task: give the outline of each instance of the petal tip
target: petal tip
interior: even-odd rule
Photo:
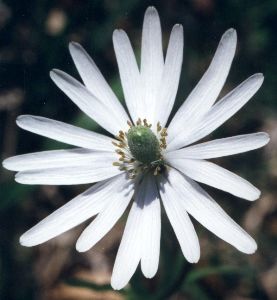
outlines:
[[[77,240],[75,247],[78,252],[82,253],[88,251],[90,248],[83,244],[81,240]]]
[[[252,78],[257,80],[262,81],[264,80],[264,76],[263,73],[257,73],[251,76]]]
[[[5,169],[13,171],[13,168],[11,163],[11,159],[9,158],[8,158],[2,161],[2,163],[3,168],[5,168]]]
[[[194,264],[198,263],[198,262],[200,258],[200,252],[199,252],[197,253],[196,253],[190,256],[191,257],[186,257],[186,258],[189,263],[193,263]]]
[[[233,28],[228,29],[226,32],[225,32],[223,36],[225,37],[229,36],[227,37],[232,37],[237,38],[237,31]]]
[[[179,24],[175,24],[172,29],[172,31],[175,31],[183,33],[183,25],[178,23]]]
[[[257,248],[257,244],[254,239],[252,239],[250,244],[248,244],[250,245],[241,251],[244,252],[246,254],[254,254],[256,252]]]
[[[230,47],[234,52],[236,47],[237,41],[237,33],[235,29],[233,28],[231,28],[227,30],[223,35],[220,42],[221,45],[225,44],[226,45],[227,43],[228,47]]]
[[[22,246],[27,247],[35,246],[30,242],[30,240],[26,235],[26,233],[25,233],[19,238],[19,242]]]
[[[255,201],[259,199],[261,195],[261,191],[258,189],[254,187],[252,187],[252,190],[247,197],[245,197],[246,200],[251,201]]]
[[[154,268],[149,268],[149,265],[142,264],[141,266],[142,272],[145,277],[149,279],[153,278],[156,274],[158,269],[157,266]]]
[[[125,287],[126,284],[122,284],[121,282],[117,281],[112,277],[111,281],[111,285],[114,290],[119,290]]]
[[[115,29],[113,32],[113,37],[112,35],[113,39],[118,37],[119,36],[126,34],[124,30],[117,28],[119,29]]]
[[[270,135],[268,133],[264,133],[265,139],[265,144],[263,145],[267,145],[269,143],[270,139]]]
[[[70,42],[68,47],[69,47],[70,54],[72,55],[75,50],[81,50],[82,48],[82,47],[79,43],[72,41]]]
[[[27,184],[24,180],[24,178],[20,172],[18,173],[16,173],[15,176],[14,180],[18,183],[23,184]]]
[[[58,69],[52,69],[49,73],[51,78],[57,75],[58,75]]]
[[[150,14],[158,14],[158,13],[157,9],[153,6],[149,6],[146,10],[145,15]]]
[[[16,124],[19,126],[20,125],[22,121],[27,120],[25,119],[29,116],[27,115],[21,115],[17,117],[16,120]]]

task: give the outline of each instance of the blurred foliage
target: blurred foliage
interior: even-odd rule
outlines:
[[[276,133],[277,127],[276,114],[277,58],[276,54],[277,40],[277,2],[273,0],[264,1],[214,0],[163,1],[129,0],[82,0],[40,0],[0,0],[0,143],[2,158],[21,153],[61,148],[68,146],[16,129],[15,120],[18,114],[34,114],[63,121],[101,132],[102,128],[82,114],[50,80],[48,75],[51,68],[59,68],[79,78],[68,51],[68,43],[73,40],[81,43],[92,56],[121,101],[123,96],[112,46],[112,33],[115,28],[123,28],[128,32],[137,54],[139,52],[143,14],[148,5],[155,5],[159,11],[162,23],[165,47],[172,26],[176,23],[184,24],[185,48],[183,70],[175,108],[179,106],[199,79],[208,65],[215,50],[220,37],[227,28],[237,28],[239,41],[237,52],[224,94],[254,72],[265,73],[265,82],[261,90],[246,107],[215,133],[215,138],[256,131],[262,128],[271,132],[273,146],[267,151],[257,151],[218,161],[223,165],[246,177],[264,191],[264,197],[255,204],[250,204],[217,191],[209,190],[235,220],[246,227],[255,237],[259,245],[259,251],[253,256],[243,255],[221,241],[196,224],[201,244],[202,257],[197,265],[187,264],[182,256],[174,234],[165,218],[163,225],[160,266],[157,276],[151,280],[144,279],[139,269],[127,288],[118,293],[112,292],[109,283],[110,272],[124,222],[102,243],[100,249],[93,249],[86,255],[76,253],[74,248],[75,232],[47,244],[31,249],[22,248],[18,242],[18,236],[38,221],[81,191],[84,187],[53,188],[26,186],[15,183],[11,172],[1,169],[0,208],[0,298],[5,300],[58,299],[255,299],[276,299],[277,268],[275,259],[277,226],[274,198],[276,194]],[[93,262],[100,257],[105,253],[102,265],[108,264],[107,277],[99,284],[100,272],[92,279],[89,274],[95,274]],[[79,271],[86,272],[86,279],[79,275]]]

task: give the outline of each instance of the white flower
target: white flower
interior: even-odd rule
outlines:
[[[85,85],[80,83],[69,75],[59,70],[53,70],[50,75],[59,88],[85,113],[113,135],[115,139],[60,122],[41,117],[24,115],[17,119],[17,125],[28,131],[79,147],[74,149],[49,151],[21,155],[6,159],[3,163],[4,167],[18,172],[15,177],[17,182],[27,184],[69,185],[74,184],[97,183],[53,213],[21,236],[20,241],[23,246],[38,245],[70,229],[93,216],[98,215],[79,237],[76,247],[81,252],[90,249],[111,229],[124,212],[132,199],[132,205],[114,266],[111,283],[116,290],[128,284],[140,261],[143,274],[151,279],[157,271],[159,259],[161,226],[161,200],[181,247],[183,254],[190,263],[197,263],[200,255],[199,242],[189,214],[216,235],[242,252],[249,254],[255,252],[257,247],[255,241],[223,211],[220,207],[196,182],[203,183],[251,201],[260,197],[260,191],[247,181],[235,174],[211,162],[205,160],[240,153],[261,147],[269,142],[267,133],[254,133],[210,141],[190,146],[212,132],[238,111],[259,89],[263,81],[262,73],[250,77],[216,103],[215,102],[225,82],[235,53],[237,37],[234,29],[230,29],[223,35],[210,66],[197,85],[177,112],[166,129],[167,122],[174,103],[179,81],[183,56],[183,29],[181,25],[175,25],[172,30],[165,59],[163,55],[160,20],[156,9],[150,6],[145,13],[142,36],[141,65],[139,70],[129,39],[123,30],[114,30],[113,41],[126,103],[130,117],[118,100],[93,61],[79,44],[71,43],[69,47],[72,57]]]

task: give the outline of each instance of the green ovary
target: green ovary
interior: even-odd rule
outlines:
[[[127,134],[128,145],[131,152],[135,159],[139,161],[144,164],[149,164],[158,160],[161,158],[159,142],[156,136],[148,126],[138,125],[130,128]]]

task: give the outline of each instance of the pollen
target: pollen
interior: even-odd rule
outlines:
[[[167,132],[166,128],[162,128],[159,121],[156,126],[156,132],[152,131],[152,125],[145,119],[140,119],[139,117],[134,126],[129,120],[127,123],[130,127],[127,132],[119,131],[119,133],[116,137],[118,141],[112,141],[113,145],[116,147],[115,151],[119,156],[118,161],[113,163],[114,166],[127,172],[130,178],[134,178],[140,173],[149,171],[153,173],[155,176],[161,173],[165,168],[165,166],[162,153],[167,146],[166,142]]]

